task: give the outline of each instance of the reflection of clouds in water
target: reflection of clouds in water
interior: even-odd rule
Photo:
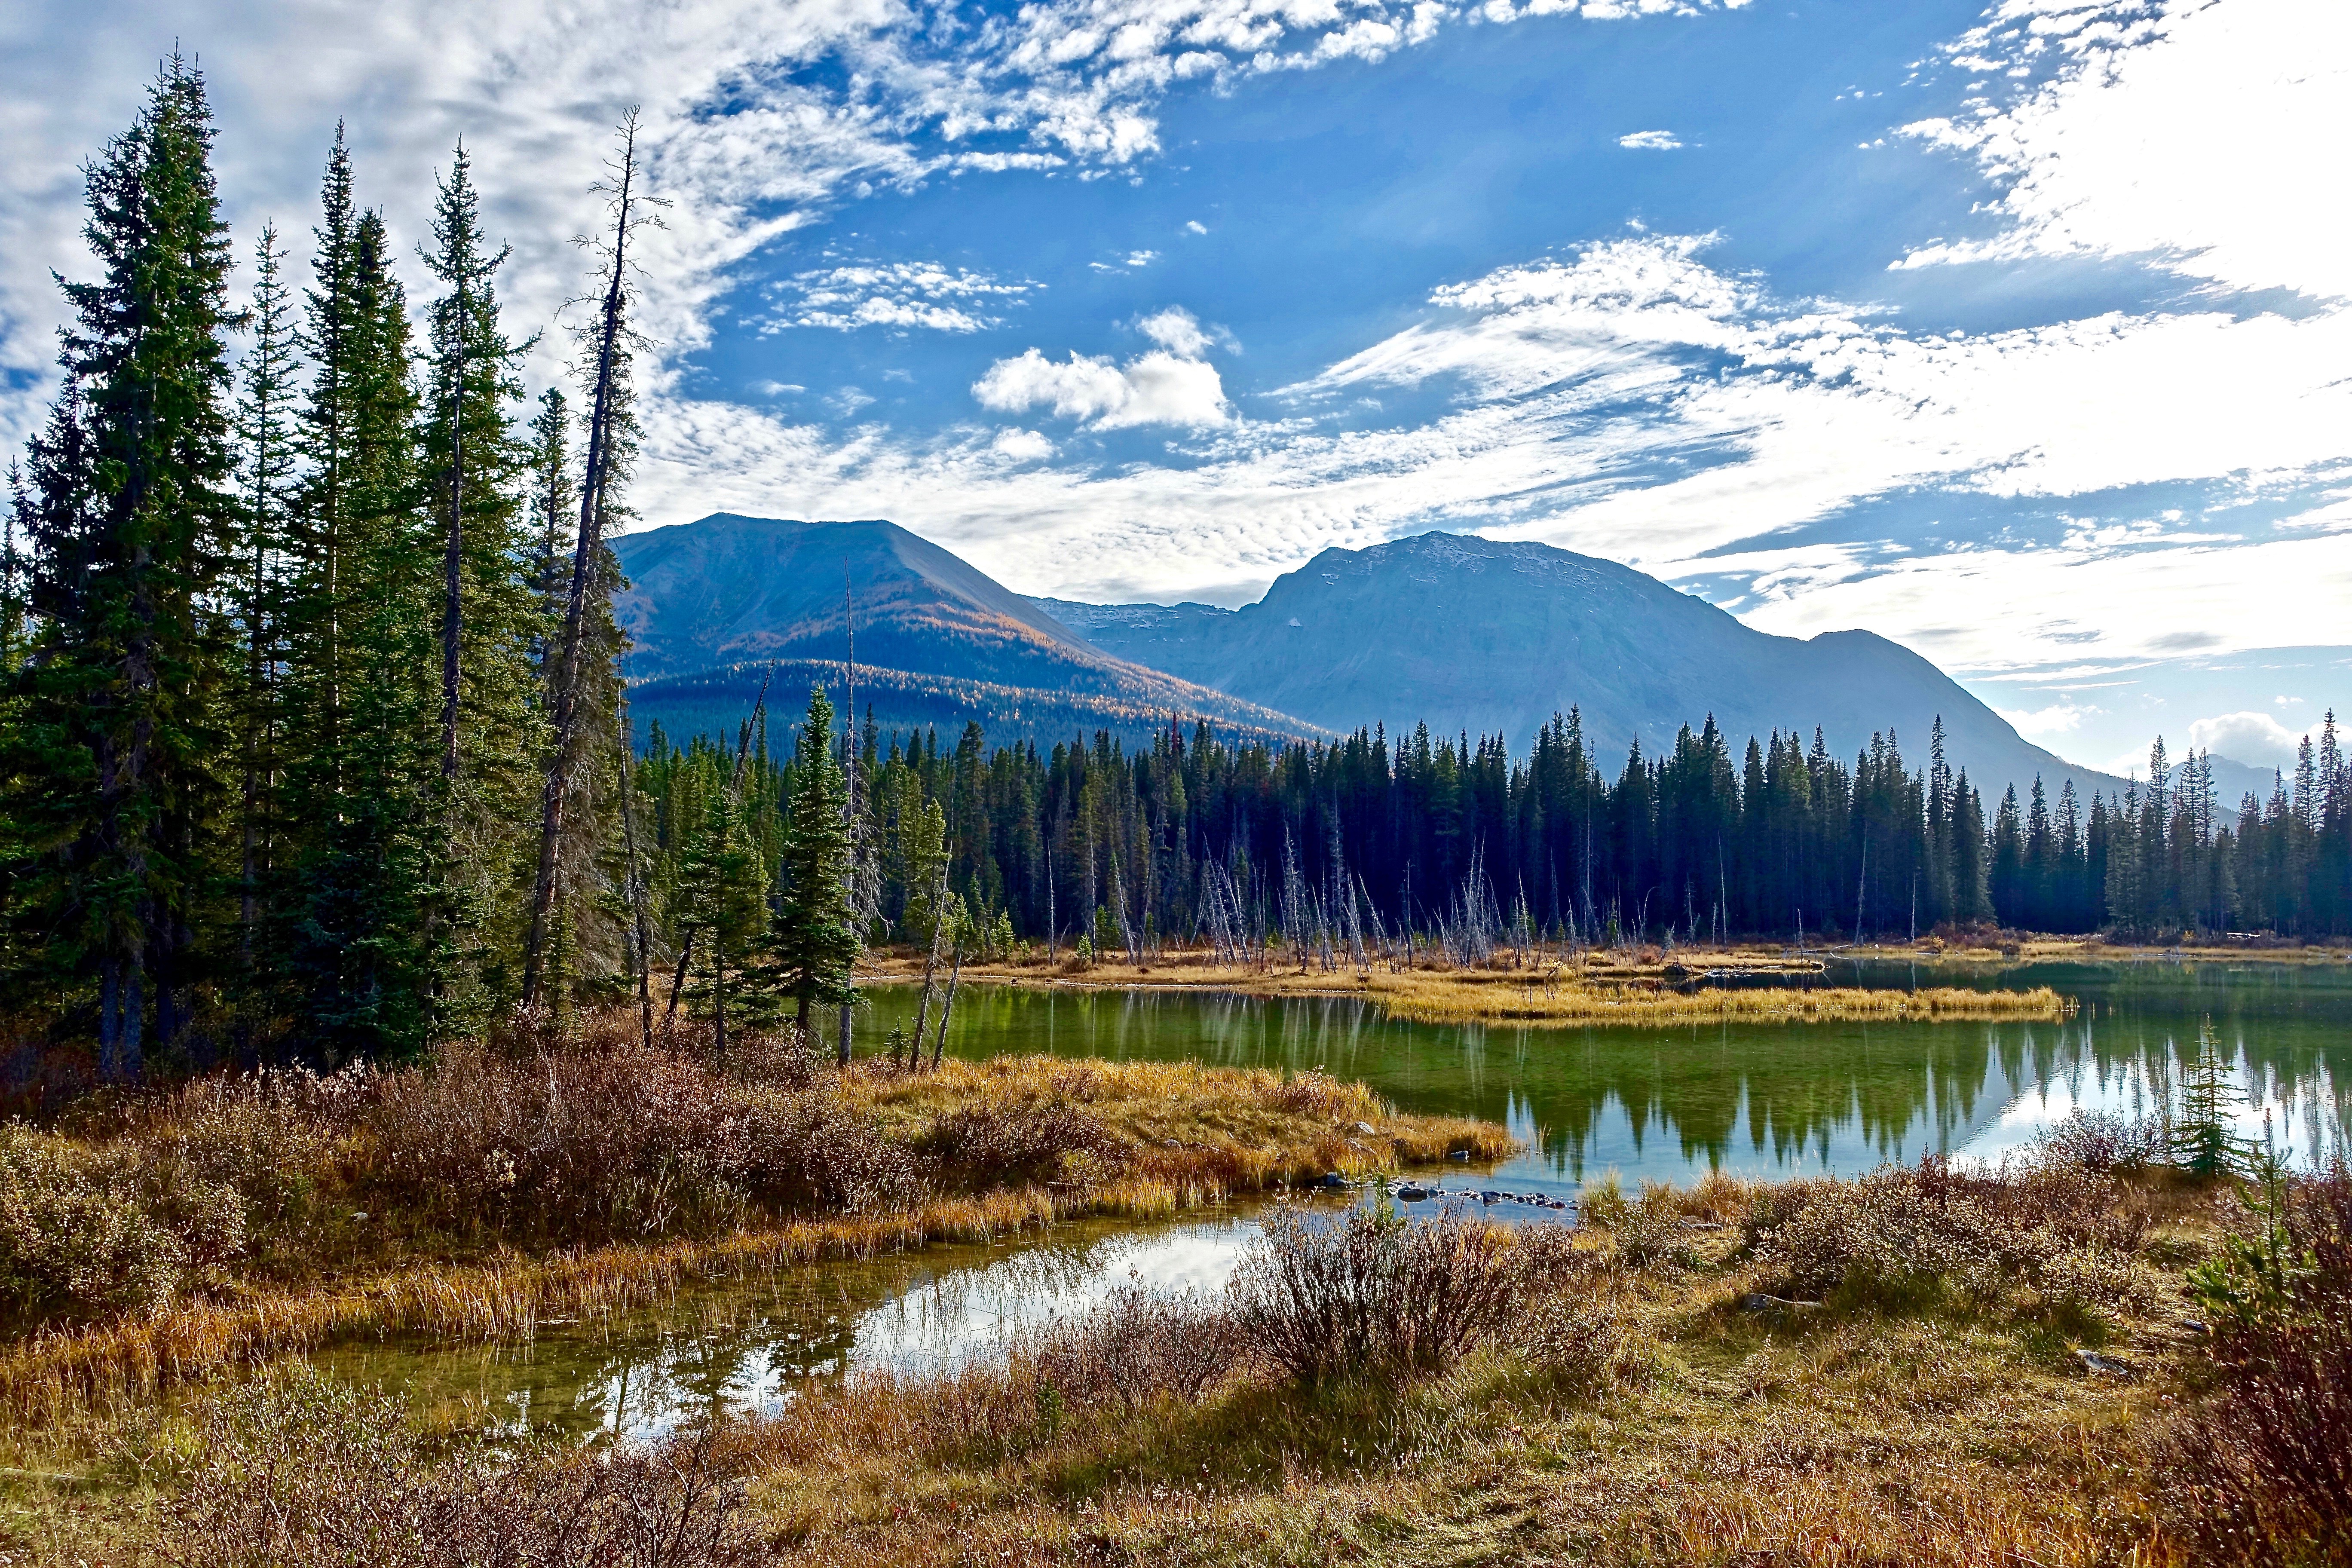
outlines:
[[[1257,1226],[1248,1221],[1226,1220],[1150,1236],[1111,1237],[1083,1249],[1041,1246],[981,1268],[941,1274],[858,1316],[849,1365],[858,1369],[917,1370],[952,1364],[974,1354],[1000,1352],[1020,1331],[1085,1312],[1131,1281],[1164,1292],[1222,1290]]]

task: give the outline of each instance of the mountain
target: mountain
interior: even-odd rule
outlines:
[[[846,591],[854,586],[859,707],[887,729],[938,727],[951,735],[975,718],[998,740],[1060,741],[1103,727],[1134,742],[1176,720],[1186,726],[1205,718],[1229,735],[1297,738],[1321,733],[1317,727],[1107,653],[959,557],[888,521],[807,522],[724,514],[615,538],[611,545],[630,586],[614,599],[615,617],[631,637],[632,707],[644,724],[657,720],[675,736],[727,731],[748,712],[763,672],[777,665],[772,700],[782,715],[797,713],[811,681],[823,680],[840,702],[842,663],[848,656]]]
[[[1634,739],[1653,756],[1670,745],[1678,728],[1713,714],[1738,749],[1749,735],[1822,727],[1832,750],[1850,759],[1876,731],[1894,731],[1910,764],[1924,765],[1933,721],[1943,718],[1948,756],[1993,802],[2007,783],[2024,793],[2038,773],[2053,799],[2070,776],[2082,797],[2121,783],[2026,742],[2007,721],[1917,654],[1866,630],[1838,631],[1802,640],[1756,631],[1724,611],[1628,567],[1537,543],[1429,533],[1358,551],[1329,549],[1276,581],[1260,602],[1233,612],[1198,604],[1096,605],[1046,598],[1039,608],[1104,651],[1340,731],[1383,721],[1392,732],[1425,721],[1435,732],[1503,733],[1519,750],[1555,712],[1579,708],[1588,738],[1619,756]]]

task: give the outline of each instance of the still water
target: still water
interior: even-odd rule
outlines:
[[[1357,997],[1269,1000],[1183,993],[962,988],[947,1047],[960,1057],[1023,1051],[1323,1071],[1368,1082],[1405,1110],[1482,1117],[1508,1125],[1527,1152],[1496,1172],[1495,1185],[1571,1194],[1587,1178],[1612,1168],[1625,1177],[1682,1182],[1714,1166],[1744,1175],[1850,1173],[1931,1153],[1992,1159],[2079,1108],[2148,1114],[2164,1104],[2207,1024],[2242,1090],[2242,1129],[2259,1139],[2266,1111],[2280,1144],[2302,1155],[2332,1147],[2352,1115],[2352,965],[2030,965],[2001,968],[1844,963],[1822,978],[1822,984],[2052,986],[2083,1004],[2075,1016],[2058,1023],[1717,1024],[1672,1028],[1531,1029],[1402,1023]],[[916,993],[905,987],[875,992],[864,1038],[911,1021]]]
[[[2149,1112],[2166,1100],[2209,1025],[2241,1090],[2240,1126],[2303,1155],[2335,1147],[2352,1123],[2352,967],[2145,964],[1977,968],[1847,964],[1822,984],[2052,985],[2083,1003],[2076,1016],[2056,1024],[1735,1025],[1678,1029],[1526,1030],[1401,1024],[1355,998],[1272,1001],[1175,993],[1026,992],[967,985],[959,994],[948,1049],[961,1057],[1022,1051],[1325,1071],[1370,1082],[1404,1110],[1486,1117],[1509,1125],[1526,1152],[1490,1172],[1449,1171],[1447,1186],[1567,1195],[1601,1173],[1679,1182],[1716,1165],[1742,1174],[1848,1173],[1930,1152],[1994,1160],[2077,1108]],[[1166,1224],[1080,1223],[994,1247],[965,1246],[696,1289],[665,1308],[598,1322],[544,1324],[532,1344],[489,1349],[402,1342],[341,1347],[317,1358],[340,1376],[401,1388],[439,1418],[497,1433],[535,1428],[581,1440],[653,1437],[705,1411],[780,1409],[804,1379],[861,1369],[924,1370],[996,1352],[1023,1328],[1080,1310],[1131,1280],[1164,1289],[1220,1289],[1256,1228],[1247,1204]],[[869,1047],[914,1013],[910,989],[872,991],[859,1037]],[[1501,1202],[1496,1217],[1536,1219],[1544,1212]]]

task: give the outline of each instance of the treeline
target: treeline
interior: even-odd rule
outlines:
[[[569,378],[527,404],[521,373],[537,337],[509,325],[496,287],[507,250],[484,235],[470,158],[461,142],[436,184],[426,236],[396,237],[366,197],[341,127],[328,153],[307,268],[297,273],[273,224],[254,238],[251,298],[231,299],[233,255],[212,167],[215,129],[201,75],[176,58],[163,68],[134,123],[87,165],[88,238],[98,277],[66,284],[58,395],[11,478],[0,616],[0,994],[14,1041],[87,1040],[104,1077],[132,1079],[159,1050],[189,1064],[294,1054],[326,1063],[411,1055],[433,1038],[476,1035],[516,1008],[563,1007],[647,966],[647,902],[635,846],[608,535],[625,524],[636,437],[631,405],[633,237],[647,216],[631,119],[620,130]],[[411,300],[394,263],[413,245],[432,284],[429,299]]]
[[[2352,790],[2332,716],[2291,780],[2231,809],[2217,799],[2203,755],[2171,766],[2159,740],[2147,778],[2115,795],[2007,790],[1992,804],[1945,759],[1940,721],[1916,772],[1888,733],[1849,762],[1783,732],[1735,748],[1711,720],[1655,759],[1635,748],[1606,773],[1571,711],[1542,731],[1530,754],[1514,760],[1500,740],[1360,733],[1332,744],[1228,745],[1202,727],[1130,752],[1102,733],[1092,743],[989,749],[977,724],[945,749],[935,735],[883,737],[869,724],[856,749],[862,842],[872,846],[870,914],[876,933],[930,924],[938,866],[969,930],[1055,942],[1142,948],[1166,940],[1323,944],[1421,935],[1459,951],[1520,936],[1587,943],[1736,937],[1898,937],[1985,924],[2140,938],[2246,930],[2310,937],[2352,931]],[[645,769],[651,817],[671,820],[664,781],[711,751],[706,741],[678,752],[656,732]],[[785,799],[798,759],[768,764],[778,780],[760,798]]]

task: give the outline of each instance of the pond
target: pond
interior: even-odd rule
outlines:
[[[1686,1180],[1712,1167],[1759,1177],[1853,1173],[1931,1152],[1994,1159],[2078,1108],[2146,1113],[2165,1103],[2208,1023],[2244,1095],[2237,1112],[2242,1132],[2259,1139],[2267,1110],[2279,1143],[2299,1155],[2329,1147],[2352,1120],[2352,966],[2175,964],[1950,965],[1834,963],[1821,984],[2053,986],[2082,1002],[2077,1016],[2059,1023],[1726,1023],[1670,1028],[1527,1028],[1410,1024],[1358,997],[1260,999],[1198,992],[962,987],[947,1047],[959,1057],[1027,1052],[1323,1071],[1369,1083],[1405,1110],[1482,1117],[1507,1124],[1527,1152],[1495,1173],[1496,1186],[1571,1194],[1587,1178],[1614,1168],[1624,1179]],[[891,1025],[911,1025],[918,992],[903,985],[874,989],[860,1037],[873,1045]]]
[[[1601,1173],[1680,1182],[1714,1166],[1746,1174],[1848,1173],[1934,1152],[1994,1159],[2078,1107],[2147,1111],[2167,1098],[2208,1021],[2243,1094],[2240,1127],[2259,1136],[2265,1109],[2279,1141],[2299,1152],[2333,1146],[2352,1119],[2352,975],[2340,967],[2178,965],[1948,967],[1839,966],[1822,984],[2053,985],[2082,1000],[2077,1016],[2058,1024],[1737,1025],[1674,1029],[1508,1029],[1400,1024],[1354,998],[1264,1001],[1202,994],[962,988],[948,1047],[961,1057],[1026,1051],[1322,1070],[1367,1080],[1406,1110],[1486,1117],[1510,1125],[1527,1152],[1492,1171],[1447,1173],[1445,1186],[1566,1197]],[[997,1352],[1022,1328],[1079,1310],[1132,1279],[1158,1289],[1219,1289],[1256,1229],[1252,1203],[1162,1223],[1080,1222],[994,1246],[940,1246],[908,1255],[697,1288],[664,1308],[588,1323],[546,1323],[530,1345],[482,1348],[401,1341],[332,1348],[315,1359],[340,1376],[403,1388],[438,1419],[499,1434],[530,1428],[586,1441],[656,1436],[701,1412],[781,1409],[804,1380],[863,1368],[921,1370]],[[912,1019],[911,987],[872,990],[860,1040]],[[1505,1200],[1479,1211],[1518,1221],[1557,1221],[1554,1212]]]

